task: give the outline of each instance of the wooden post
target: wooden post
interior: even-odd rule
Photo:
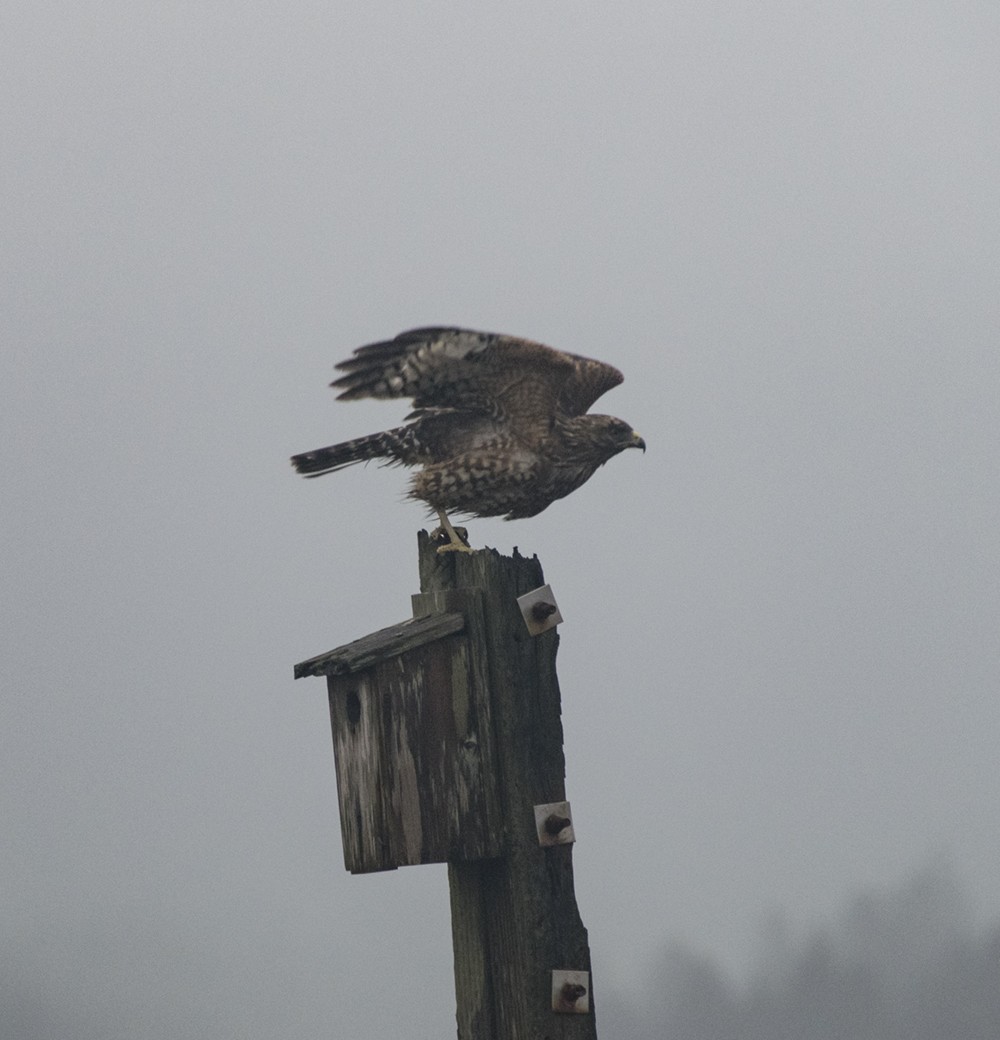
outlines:
[[[536,558],[504,557],[492,550],[439,554],[424,531],[419,534],[420,594],[413,597],[413,617],[294,666],[295,677],[325,676],[329,696],[345,867],[359,874],[421,863],[448,862],[459,1040],[596,1040],[587,935],[576,907],[572,870],[573,827],[566,801],[560,698],[555,666],[558,615]],[[524,615],[516,601],[530,592]]]
[[[503,834],[498,836],[503,853],[494,859],[448,862],[452,918],[459,1040],[597,1040],[589,974],[585,986],[567,983],[561,1013],[553,1010],[553,971],[590,972],[589,946],[575,900],[572,867],[572,844],[540,845],[533,807],[566,800],[560,696],[555,666],[558,637],[554,629],[531,637],[515,599],[545,583],[538,558],[503,557],[492,550],[439,554],[423,531],[419,537],[421,596],[413,598],[417,617],[462,608],[473,656],[489,689],[490,721]],[[577,999],[589,1002],[589,1013],[572,1013]]]

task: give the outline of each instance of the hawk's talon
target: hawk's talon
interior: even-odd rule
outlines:
[[[438,510],[438,515],[442,525],[432,531],[430,537],[433,542],[439,542],[437,553],[456,551],[461,552],[474,552],[469,543],[466,528],[452,525],[444,511]]]
[[[462,544],[456,544],[449,542],[437,547],[436,553],[441,554],[451,552],[455,552],[474,553],[475,551],[471,546]]]

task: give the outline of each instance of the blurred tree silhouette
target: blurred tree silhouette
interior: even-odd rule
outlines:
[[[609,994],[601,1003],[599,1025],[617,1035],[643,1040],[995,1040],[1000,1034],[1000,922],[983,932],[975,928],[960,889],[948,864],[938,859],[890,892],[863,893],[853,899],[839,921],[792,941],[785,926],[774,926],[746,985],[732,978],[711,958],[674,943],[665,950],[644,992],[664,995],[653,1009],[642,996],[626,1000],[619,994]]]

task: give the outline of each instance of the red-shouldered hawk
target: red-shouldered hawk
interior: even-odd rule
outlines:
[[[292,457],[296,471],[311,478],[366,460],[423,467],[412,476],[409,497],[425,502],[437,514],[449,540],[440,550],[470,551],[448,519],[448,512],[476,517],[503,516],[507,520],[530,517],[580,487],[605,462],[627,448],[646,448],[643,439],[626,423],[614,417],[586,413],[597,398],[624,380],[617,368],[524,339],[457,328],[435,327],[407,331],[390,340],[361,347],[335,367],[344,374],[332,383],[342,401],[363,398],[410,398],[414,408],[402,426]]]

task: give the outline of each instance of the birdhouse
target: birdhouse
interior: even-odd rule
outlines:
[[[502,849],[485,663],[478,660],[469,635],[478,607],[474,590],[413,596],[415,617],[295,666],[295,678],[324,675],[327,679],[345,867],[353,873],[380,871],[406,865],[497,857]]]

